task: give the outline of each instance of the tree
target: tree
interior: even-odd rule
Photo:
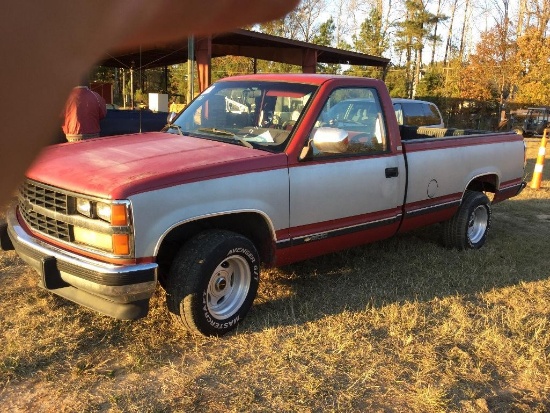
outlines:
[[[466,0],[465,5],[464,18],[462,26],[460,42],[459,49],[459,57],[461,60],[465,60],[465,41],[466,37],[467,25],[471,11],[470,4],[471,6],[471,2],[470,0]]]
[[[334,39],[335,32],[336,26],[331,16],[328,20],[320,25],[318,34],[312,39],[312,43],[324,46],[332,46]],[[340,65],[336,64],[327,64],[317,63],[317,71],[320,73],[328,73],[337,74],[339,71]]]
[[[521,67],[520,76],[517,85],[518,90],[516,98],[517,101],[537,105],[548,105],[550,102],[550,77],[549,64],[548,60],[550,55],[550,38],[546,37],[535,27],[530,27],[518,38],[517,43],[518,48],[517,59],[520,63]]]
[[[241,56],[234,56],[230,55],[213,59],[212,60],[212,80],[215,81],[225,77],[251,73],[254,71],[254,63],[252,58]]]
[[[372,8],[369,13],[367,18],[361,24],[358,34],[353,36],[353,41],[354,49],[360,52],[381,57],[387,50],[389,46],[389,40],[387,34],[387,27],[384,26],[382,10],[377,8]]]
[[[476,53],[471,56],[468,65],[464,68],[461,92],[461,97],[483,100],[495,99],[502,105],[514,90],[520,68],[516,58],[516,49],[515,42],[508,36],[503,36],[504,26],[498,24],[495,29],[482,33],[481,39],[476,48]]]
[[[292,11],[281,19],[259,25],[260,29],[264,33],[283,37],[296,40],[300,40],[308,42],[318,33],[319,24],[318,19],[322,12],[326,7],[326,0],[302,0],[298,6]]]
[[[429,12],[424,2],[425,0],[405,0],[406,13],[405,20],[398,24],[396,48],[406,53],[406,62],[408,85],[408,97],[414,98],[416,94],[416,89],[419,83],[422,64],[422,52],[424,48],[424,43],[429,36],[431,29],[437,22],[442,20],[442,17]]]
[[[431,64],[435,63],[435,58],[436,48],[438,44],[442,42],[442,38],[438,33],[439,22],[440,23],[449,19],[450,18],[442,13],[441,14],[442,0],[438,0],[437,7],[437,12],[436,10],[433,26],[434,27],[433,32],[429,37],[431,41],[432,45],[432,49]]]
[[[533,6],[533,10],[532,13],[536,21],[535,26],[540,34],[543,36],[547,36],[548,25],[550,21],[550,0],[533,0],[530,2]]]
[[[522,34],[525,28],[524,24],[526,23],[527,15],[527,0],[520,0],[519,3],[518,19],[516,32],[518,36]]]
[[[289,17],[294,18],[301,33],[301,40],[308,42],[310,42],[314,36],[318,35],[318,19],[322,12],[326,7],[326,0],[301,0],[300,5],[289,14]]]
[[[383,16],[383,12],[381,8],[376,7],[371,9],[367,17],[362,23],[358,33],[352,37],[354,49],[359,52],[376,56],[381,56],[386,53],[389,47],[389,40],[387,34],[387,26],[384,25]],[[371,67],[362,67],[354,71],[360,70],[364,75],[371,77],[378,77],[380,74],[380,69]]]
[[[168,79],[169,80],[168,93],[172,99],[178,97],[177,102],[181,103],[185,102],[188,87],[187,80],[187,64],[178,64],[170,66],[169,74]]]

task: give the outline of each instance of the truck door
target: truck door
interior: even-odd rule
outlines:
[[[316,241],[324,242],[324,252],[389,237],[397,231],[401,215],[401,205],[404,197],[406,172],[402,153],[391,153],[385,117],[375,88],[337,88],[329,97],[310,134],[301,162],[296,166],[290,168],[290,236],[292,245],[313,244],[319,245]],[[345,136],[339,148],[323,146],[321,141],[316,143],[315,134],[329,134]]]

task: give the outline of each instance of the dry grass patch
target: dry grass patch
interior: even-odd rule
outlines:
[[[237,331],[221,339],[194,337],[175,330],[165,310],[163,291],[156,292],[149,317],[131,323],[106,318],[36,288],[36,275],[11,252],[0,253],[0,284],[2,305],[0,309],[0,404],[5,411],[118,412],[256,411],[311,412],[543,412],[550,411],[550,260],[548,252],[550,197],[548,164],[541,191],[526,189],[521,196],[494,207],[494,219],[488,243],[481,251],[457,252],[440,248],[438,225],[395,238],[276,270],[264,271],[258,298],[251,312]],[[533,170],[538,143],[529,141],[529,171]]]

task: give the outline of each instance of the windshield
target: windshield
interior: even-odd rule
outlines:
[[[533,120],[537,122],[541,122],[546,121],[547,117],[547,113],[546,109],[531,109],[528,114],[529,120]]]
[[[266,149],[278,152],[284,150],[295,123],[301,116],[303,111],[317,87],[313,85],[288,83],[248,81],[238,82],[231,81],[216,83],[206,90],[191,103],[172,124],[164,128],[168,132],[202,138],[226,141],[232,143]]]

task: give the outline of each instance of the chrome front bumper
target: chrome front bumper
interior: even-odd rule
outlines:
[[[149,300],[156,289],[158,264],[114,265],[105,263],[80,256],[51,245],[37,238],[25,231],[18,221],[15,208],[8,210],[6,218],[7,226],[0,227],[0,231],[5,231],[0,236],[4,241],[1,246],[10,246],[6,239],[8,238],[19,256],[28,264],[36,270],[41,277],[38,285],[56,294],[74,302],[118,319],[134,319],[143,317],[147,314],[149,307]]]

